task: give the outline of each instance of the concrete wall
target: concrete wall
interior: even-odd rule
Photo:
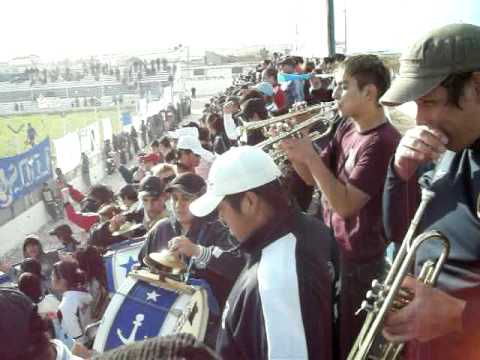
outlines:
[[[52,221],[46,210],[44,203],[40,201],[11,220],[0,226],[0,254],[3,254],[23,243],[25,236],[32,233],[37,233]],[[98,182],[105,178],[105,173],[102,159],[100,155],[90,159],[90,173],[92,185]],[[69,182],[75,187],[80,190],[85,191],[86,187],[82,180],[79,168],[73,171],[72,177],[68,176]],[[82,231],[79,228],[74,229],[75,234]],[[51,226],[53,227],[53,222]]]

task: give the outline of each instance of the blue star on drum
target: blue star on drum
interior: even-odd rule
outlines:
[[[134,258],[130,256],[127,263],[125,263],[119,266],[126,269],[126,273],[128,274],[132,269],[134,265],[138,263]]]

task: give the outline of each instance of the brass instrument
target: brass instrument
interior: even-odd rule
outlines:
[[[477,218],[479,218],[480,220],[480,194],[477,199],[477,206],[476,210]]]
[[[390,311],[396,311],[412,301],[412,294],[408,291],[401,288],[402,283],[415,259],[416,252],[421,245],[430,241],[439,241],[443,248],[436,262],[429,260],[425,262],[420,272],[418,279],[428,285],[434,286],[440,271],[449,253],[449,243],[447,238],[438,231],[430,231],[413,238],[426,207],[435,194],[427,189],[422,189],[422,199],[403,241],[400,249],[383,283],[375,279],[372,283],[372,289],[365,294],[367,300],[363,302],[359,311],[364,310],[368,312],[366,319],[350,353],[347,360],[375,359],[392,360],[397,358],[403,348],[404,343],[392,343],[385,340],[379,347],[378,344],[382,340],[381,333],[385,316]]]
[[[287,160],[288,160],[288,156],[287,155],[283,150],[279,149],[274,149],[269,153],[272,158],[274,162],[278,164]],[[310,137],[311,142],[314,142],[327,135],[328,135],[329,131],[328,130],[324,132],[319,131],[315,131],[311,133],[308,134],[309,139]]]
[[[322,108],[321,112],[296,125],[292,127],[288,130],[283,132],[264,141],[255,145],[255,147],[265,150],[269,149],[273,145],[277,143],[286,138],[299,134],[301,131],[306,130],[312,126],[318,123],[323,123],[329,127],[333,124],[333,120],[335,116],[335,112],[337,108],[336,104],[332,102],[322,104]]]
[[[278,123],[285,122],[294,118],[297,117],[315,114],[321,112],[323,112],[327,109],[331,108],[335,102],[327,102],[322,104],[301,108],[301,109],[292,111],[286,114],[263,120],[248,122],[241,119],[242,125],[238,127],[240,131],[241,136],[251,131],[260,129],[264,130],[268,127]]]

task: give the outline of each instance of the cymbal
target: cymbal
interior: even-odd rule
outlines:
[[[119,236],[127,234],[133,232],[138,229],[144,226],[144,224],[143,223],[139,223],[125,222],[118,230],[112,233],[113,236]]]
[[[148,254],[146,258],[149,266],[153,266],[154,268],[158,268],[165,267],[172,269],[172,273],[178,272],[176,273],[183,271],[186,267],[185,263],[183,262],[178,254],[167,249],[163,249],[163,250],[159,252],[155,252]]]

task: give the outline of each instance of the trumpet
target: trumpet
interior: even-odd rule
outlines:
[[[242,135],[254,130],[263,129],[263,130],[270,126],[293,119],[293,118],[307,115],[316,114],[320,112],[324,112],[334,106],[335,102],[333,101],[320,104],[302,108],[298,110],[292,111],[286,114],[263,120],[256,121],[252,122],[248,122],[241,119],[242,125],[238,127]]]
[[[436,261],[430,259],[425,262],[417,279],[430,286],[434,286],[443,265],[449,255],[449,241],[444,235],[437,231],[430,231],[413,238],[423,214],[428,204],[435,195],[432,191],[422,188],[422,199],[403,241],[400,249],[383,283],[375,279],[372,283],[372,289],[368,291],[359,311],[366,310],[368,314],[361,330],[346,360],[354,360],[375,359],[390,360],[397,359],[405,344],[388,342],[380,336],[386,314],[390,311],[396,311],[411,302],[413,295],[401,288],[402,283],[414,261],[417,251],[421,245],[428,242],[437,241],[441,244],[442,250]]]
[[[274,162],[278,164],[287,160],[288,158],[287,154],[282,150],[280,149],[276,149],[274,150],[273,150],[269,153],[272,158]],[[328,130],[323,132],[319,131],[315,131],[311,133],[308,134],[308,138],[309,137],[311,142],[314,142],[328,135],[330,131]]]
[[[265,151],[275,144],[286,138],[299,134],[301,131],[306,130],[312,126],[317,124],[322,123],[328,127],[327,132],[333,124],[337,108],[336,104],[332,103],[326,103],[322,107],[322,111],[306,120],[294,126],[289,130],[282,132],[276,136],[271,137],[268,139],[255,145],[257,147]]]

